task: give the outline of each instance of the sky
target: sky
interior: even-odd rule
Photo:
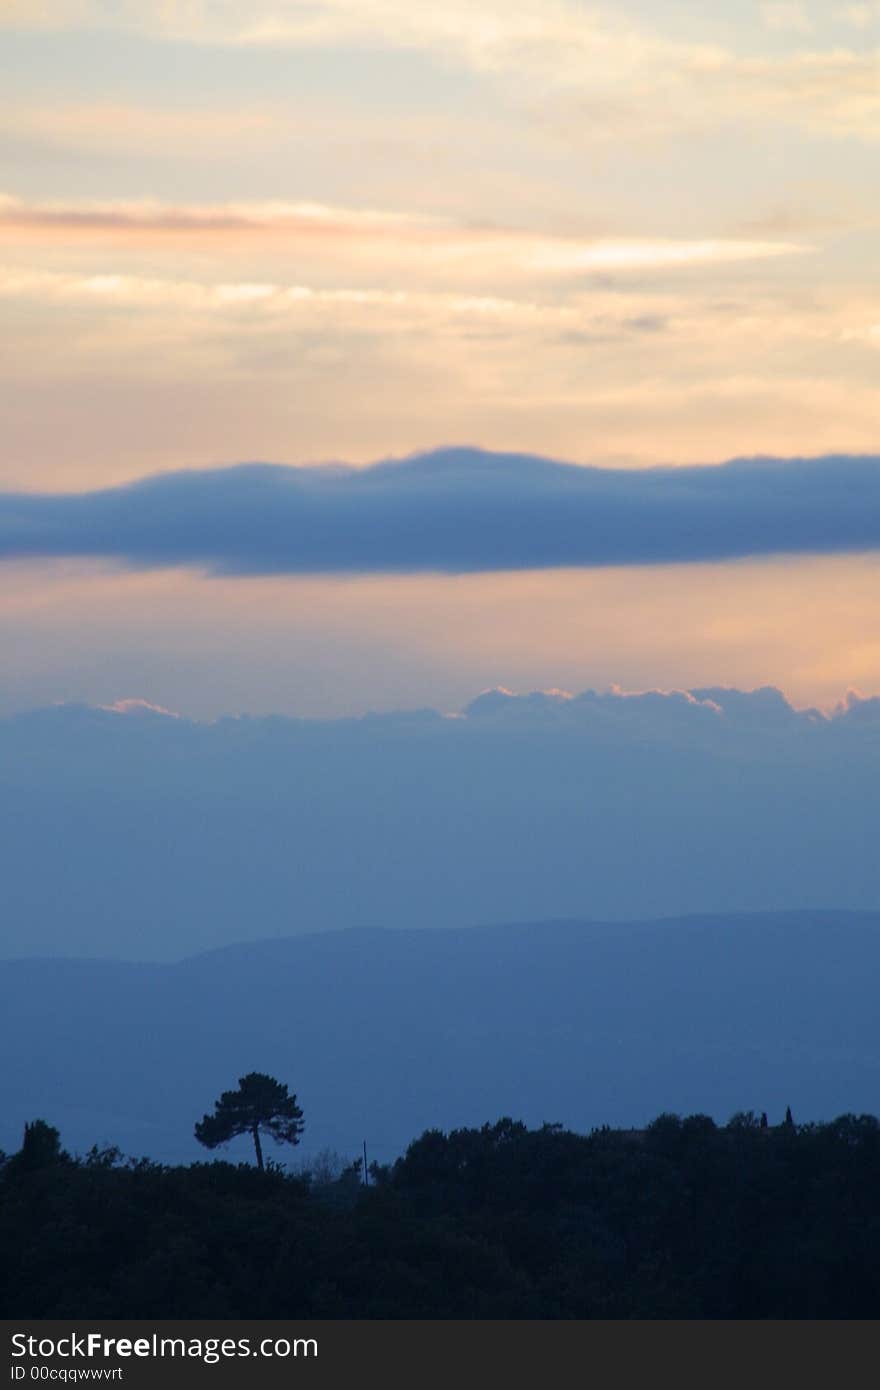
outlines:
[[[850,688],[880,690],[877,539],[835,513],[852,495],[851,456],[877,457],[880,410],[880,181],[880,4],[774,1],[713,8],[686,1],[626,0],[604,8],[569,0],[452,0],[438,9],[390,0],[165,0],[0,0],[0,566],[0,713],[64,700],[105,704],[136,696],[201,719],[238,711],[325,715],[428,704],[453,711],[483,686],[628,688],[779,685],[797,704],[830,707]],[[661,558],[633,540],[596,564],[596,552],[508,555],[491,539],[503,523],[518,528],[537,494],[521,499],[519,452],[600,468],[616,490],[637,470],[721,464],[732,458],[826,458],[822,500],[797,534],[760,511],[761,474],[744,529],[742,552],[669,544]],[[446,491],[479,534],[466,565],[438,550],[435,567],[400,562],[399,536],[377,562],[392,513],[371,514],[373,560],[282,566],[256,553],[272,516],[216,471],[242,463],[367,465],[458,444],[499,454],[490,500],[474,513],[471,481],[447,470]],[[157,475],[183,475],[189,545],[109,546],[93,538],[107,496],[146,514],[146,494],[126,487]],[[191,543],[222,502],[251,555],[245,566]],[[688,525],[666,473],[657,476],[675,535]],[[43,494],[41,542],[23,543],[32,494]],[[70,495],[81,495],[89,539],[70,541]],[[182,494],[155,493],[171,510],[153,523],[166,531]],[[787,475],[794,499],[807,487],[803,473]],[[46,538],[64,505],[64,539]]]

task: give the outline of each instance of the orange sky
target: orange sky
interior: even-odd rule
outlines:
[[[5,654],[2,707],[7,710],[61,699],[105,703],[141,696],[186,714],[208,718],[236,711],[340,715],[375,709],[429,705],[452,713],[486,686],[500,684],[518,690],[554,686],[576,691],[619,684],[628,689],[777,684],[799,705],[834,706],[850,686],[869,693],[880,689],[880,624],[876,615],[880,560],[874,556],[683,566],[450,577],[327,579],[207,579],[177,571],[135,575],[83,563],[7,565],[0,605],[0,636]]]
[[[880,411],[880,183],[876,178],[880,101],[880,7],[756,1],[729,8],[639,0],[586,7],[571,0],[459,0],[434,8],[393,0],[216,0],[148,7],[130,0],[2,0],[0,10],[0,490],[82,491],[162,471],[252,460],[364,462],[457,442],[620,466],[721,461],[736,455],[877,452]],[[53,699],[145,696],[192,713],[245,708],[313,712],[422,702],[452,708],[482,686],[779,684],[799,702],[833,702],[850,685],[880,689],[875,560],[852,558],[643,570],[441,579],[210,581],[186,574],[129,575],[87,566],[5,566],[0,596],[4,709]]]

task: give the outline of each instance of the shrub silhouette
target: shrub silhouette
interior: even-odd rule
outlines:
[[[25,1123],[22,1148],[7,1161],[6,1170],[9,1176],[34,1171],[70,1161],[69,1155],[61,1149],[59,1130],[41,1119]]]

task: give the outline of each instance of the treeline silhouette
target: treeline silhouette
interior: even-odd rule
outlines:
[[[583,1136],[550,1124],[534,1130],[508,1118],[476,1129],[426,1132],[391,1166],[373,1166],[366,1186],[358,1164],[325,1159],[290,1173],[270,1160],[264,1169],[218,1162],[169,1167],[97,1147],[78,1159],[63,1152],[57,1130],[40,1120],[28,1126],[21,1151],[0,1161],[0,1301],[5,1317],[588,1318],[874,1318],[880,1315],[880,1125],[873,1115],[845,1115],[830,1123],[768,1126],[749,1111],[720,1128],[705,1116],[660,1116],[645,1131],[598,1130]]]

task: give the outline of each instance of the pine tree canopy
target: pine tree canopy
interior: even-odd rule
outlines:
[[[213,1148],[243,1134],[253,1135],[259,1167],[263,1167],[259,1133],[269,1134],[277,1143],[297,1144],[304,1127],[301,1110],[294,1095],[290,1094],[287,1085],[266,1074],[253,1072],[239,1078],[238,1089],[223,1092],[215,1103],[213,1114],[207,1114],[195,1126],[195,1138],[208,1148]]]

